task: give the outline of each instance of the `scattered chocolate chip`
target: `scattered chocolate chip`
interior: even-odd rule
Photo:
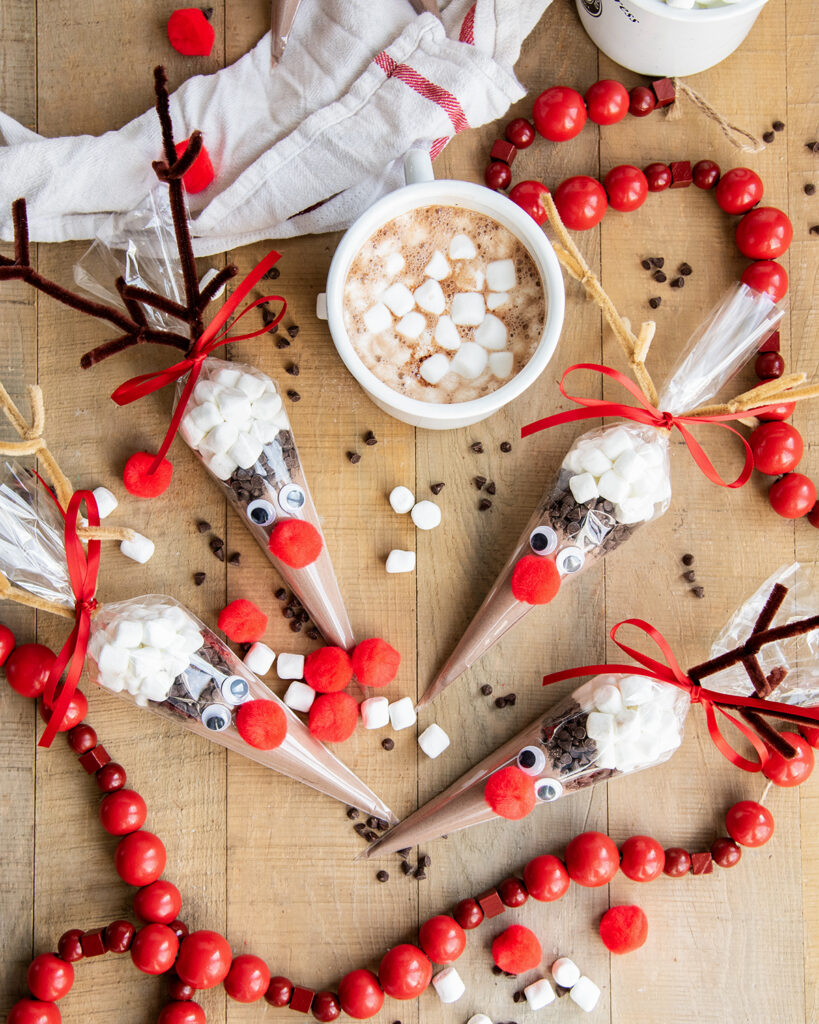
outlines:
[[[211,524],[206,521],[202,520],[197,523],[197,531],[201,534],[205,533],[211,530]]]
[[[493,691],[493,687],[489,684],[485,684],[481,686],[481,693],[485,696],[491,695]]]
[[[762,134],[762,138],[764,142],[769,143],[773,142],[776,134],[772,131],[767,131]]]
[[[366,823],[360,822],[353,826],[355,832],[363,836],[364,832],[366,832]]]
[[[237,566],[241,565],[241,556],[240,552],[233,552],[229,557],[228,562],[230,565]]]
[[[356,820],[359,816],[359,810],[353,807],[349,807],[346,812],[348,819],[352,820]]]
[[[382,869],[377,872],[376,878],[379,882],[384,883],[389,880],[389,875],[387,871]]]
[[[692,583],[695,582],[696,576],[694,570],[689,570],[683,573],[683,578]]]
[[[502,696],[495,698],[494,704],[498,708],[502,708],[506,706],[506,698]]]
[[[435,495],[439,495],[445,486],[444,482],[438,482],[430,485],[430,491]]]
[[[285,607],[282,612],[283,616],[288,619],[294,619],[296,614],[294,609],[291,607]]]
[[[386,751],[390,751],[394,749],[395,743],[391,738],[384,738],[381,743],[382,748]]]
[[[288,389],[286,393],[288,398],[293,402],[297,402],[301,400],[301,396],[296,390],[292,389]]]
[[[514,991],[513,998],[513,1003],[520,1003],[524,997],[522,990]]]
[[[682,556],[681,561],[685,566],[689,566],[693,564],[694,558],[693,554],[687,553]]]
[[[809,229],[809,233],[813,235],[819,234],[819,225],[812,225]]]
[[[297,617],[298,621],[305,625],[309,622],[309,613],[304,609],[303,609],[297,613]]]
[[[277,349],[282,350],[290,347],[290,340],[282,335],[275,335],[275,342]]]
[[[516,693],[511,693],[506,696],[505,700],[507,705],[514,706],[516,702]]]
[[[296,325],[291,325],[286,329],[288,334],[291,339],[294,339],[298,336],[300,328]]]
[[[496,495],[496,486],[494,481],[490,481],[486,486],[485,490],[488,494],[492,495]]]
[[[690,265],[683,261],[679,268],[679,272],[682,276],[686,277],[691,275],[693,271]]]
[[[558,998],[560,998],[566,995],[570,992],[570,988],[555,984],[555,988]]]
[[[810,141],[805,144],[807,148],[813,152],[819,152],[819,142],[815,141]]]
[[[650,270],[652,267],[652,263],[649,259],[645,259],[641,261],[641,267],[646,270]]]
[[[279,278],[281,271],[277,266],[272,266],[263,276],[264,280],[265,279],[275,280]]]
[[[303,623],[298,620],[293,620],[290,625],[290,629],[295,633],[301,632],[303,628]]]
[[[319,640],[319,633],[317,629],[313,627],[307,630],[305,634],[309,639],[314,640]]]
[[[224,541],[216,536],[210,542],[210,549],[220,561],[224,561],[225,557],[224,552]]]
[[[373,446],[377,445],[378,441],[372,430],[367,432],[364,438],[365,445],[369,446]]]
[[[471,443],[470,447],[471,451],[476,454],[481,454],[484,450],[482,443],[478,441]]]
[[[204,16],[207,20],[211,20],[213,15],[214,11],[213,7],[205,7],[201,9]]]
[[[425,867],[429,867],[431,864],[431,858],[429,854],[424,854],[419,857],[419,864]]]
[[[658,269],[662,269],[664,265],[664,257],[651,257],[650,260],[651,265]]]
[[[785,128],[785,123],[780,120],[777,120],[772,123],[772,127],[775,132],[782,132]]]
[[[263,323],[268,327],[277,321],[276,320],[277,314],[272,311],[267,303],[261,305],[261,312]]]
[[[406,848],[398,849],[397,853],[401,856],[405,858],[409,855],[411,851],[411,846]]]
[[[659,283],[663,283],[667,281],[667,277],[662,271],[658,270],[652,275],[654,280]]]
[[[363,837],[369,842],[373,842],[379,838],[377,832],[370,829],[363,833]]]
[[[704,598],[705,592],[703,586],[697,586],[692,588],[692,593],[698,598]]]
[[[478,506],[479,510],[484,511],[488,510],[493,505],[490,499],[485,498],[480,501]]]
[[[352,451],[347,451],[346,455],[350,463],[354,465],[358,464],[361,460],[361,456],[357,453]]]
[[[501,968],[497,965],[493,965],[492,968],[492,973],[497,976],[501,975],[503,973]]]
[[[806,195],[811,196],[815,194],[816,190],[816,186],[811,183],[807,183],[809,184],[804,185],[803,190]]]
[[[414,870],[412,866],[407,860],[403,860],[400,866],[402,871],[404,875],[408,875],[412,874]]]
[[[670,287],[675,288],[680,288],[684,287],[685,279],[681,276],[671,280]]]
[[[194,582],[197,587],[202,585],[206,578],[205,572],[200,572],[193,573],[193,578]]]
[[[367,820],[367,824],[368,828],[373,829],[377,827],[379,819],[375,816],[370,815]]]
[[[300,366],[296,363],[291,363],[285,368],[285,372],[289,375],[295,377],[299,376],[300,372]]]
[[[286,588],[280,587],[275,591],[274,595],[277,599],[281,601],[286,599],[287,595]]]
[[[512,445],[509,441],[505,441],[500,444],[500,448],[501,452],[507,453],[512,450]]]
[[[426,879],[427,875],[426,872],[422,866],[418,866],[414,872],[414,878],[421,880]]]
[[[487,482],[487,478],[483,476],[477,476],[472,479],[477,490],[481,490]]]
[[[650,308],[655,309],[659,308],[662,300],[661,297],[653,297],[649,299],[649,304]]]

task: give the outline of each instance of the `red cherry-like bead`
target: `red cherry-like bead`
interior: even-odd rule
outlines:
[[[431,961],[441,964],[450,964],[459,958],[465,949],[466,939],[464,930],[458,922],[448,915],[438,915],[426,921],[419,930],[419,944]]]
[[[180,979],[198,989],[210,989],[221,983],[227,975],[233,959],[231,949],[225,938],[214,931],[200,930],[190,934],[180,944],[176,965],[176,971]]]
[[[760,847],[770,840],[774,832],[774,820],[769,810],[755,801],[745,800],[737,803],[730,808],[726,815],[726,828],[731,838],[743,846],[752,847]]]
[[[151,975],[163,974],[172,967],[179,951],[179,942],[172,930],[165,925],[157,923],[151,923],[136,931],[130,946],[131,959],[138,970]]]
[[[665,861],[663,869],[663,873],[670,877],[677,878],[685,875],[691,870],[691,860],[690,855],[686,850],[676,847],[665,849]]]
[[[169,922],[169,927],[173,930],[180,942],[189,935],[189,930],[186,924],[179,919]]]
[[[42,644],[31,643],[21,645],[13,650],[6,662],[6,679],[10,687],[22,696],[35,698],[42,694],[48,680],[50,671],[55,659],[55,654]]]
[[[61,1014],[57,1006],[51,1002],[42,1002],[31,999],[23,999],[13,1005],[6,1019],[6,1024],[61,1024]]]
[[[163,872],[166,862],[166,850],[161,840],[155,834],[142,830],[125,835],[120,841],[115,852],[115,868],[121,879],[128,884],[138,886],[147,885],[156,880]]]
[[[194,987],[184,982],[174,974],[168,976],[168,994],[173,1001],[188,1001],[193,999],[196,991]]]
[[[620,863],[619,851],[613,841],[605,834],[594,831],[588,831],[580,834],[572,839],[566,849],[565,858],[566,868],[571,879],[581,885],[588,887],[598,887],[606,884],[612,880],[616,874]]]
[[[487,166],[484,173],[484,179],[487,186],[492,189],[497,190],[506,189],[511,182],[512,174],[508,165],[500,161],[491,161]]]
[[[763,768],[763,774],[777,786],[788,788],[799,785],[811,775],[814,765],[814,756],[812,747],[805,737],[796,732],[786,731],[780,735],[796,750],[796,754],[793,758],[787,759],[777,751],[772,751],[768,760]]]
[[[629,97],[629,113],[636,117],[644,117],[650,114],[656,108],[656,99],[651,89],[644,86],[636,86],[630,90]]]
[[[716,186],[715,197],[718,205],[725,212],[731,214],[741,214],[747,212],[761,200],[763,193],[763,184],[761,178],[755,172],[748,168],[735,168],[726,172],[721,178]]]
[[[741,849],[735,841],[727,837],[721,837],[714,841],[710,849],[712,858],[717,865],[724,868],[728,868],[736,865],[741,858]]]
[[[797,473],[788,473],[772,484],[768,495],[770,505],[777,514],[786,519],[797,519],[809,513],[812,509],[817,499],[817,488],[807,476]]]
[[[755,468],[765,474],[775,476],[789,472],[797,465],[803,453],[803,442],[800,433],[790,424],[777,421],[760,424],[750,435],[749,442],[753,455]]]
[[[509,198],[533,218],[538,225],[543,225],[547,219],[547,212],[543,202],[543,195],[548,194],[548,190],[542,183],[532,180],[528,180],[515,185],[509,194]]]
[[[134,912],[142,921],[166,924],[170,925],[177,917],[182,905],[181,893],[173,883],[160,879],[138,890],[134,898]]]
[[[81,691],[77,690],[71,697],[57,731],[66,732],[71,730],[83,721],[88,711],[88,703],[86,697]],[[48,723],[52,715],[51,709],[47,709],[42,700],[39,704],[40,716],[44,722]]]
[[[516,908],[525,904],[528,899],[528,893],[526,887],[522,881],[515,877],[510,877],[501,882],[497,890],[500,897],[504,905],[511,908]]]
[[[77,754],[82,754],[94,748],[97,744],[97,733],[91,726],[84,723],[76,726],[68,732],[67,739],[70,748]]]
[[[34,958],[28,968],[27,975],[27,984],[32,995],[37,999],[47,1002],[54,1002],[63,998],[70,990],[74,981],[74,969],[70,963],[51,953],[44,953]]]
[[[269,970],[265,962],[260,957],[249,954],[241,954],[233,959],[230,969],[223,982],[225,990],[230,997],[238,1002],[247,1003],[254,1002],[263,997],[267,990],[271,979]]]
[[[775,261],[769,260],[761,260],[750,264],[741,275],[741,282],[756,291],[769,295],[774,302],[781,300],[788,291],[788,276],[785,268]]]
[[[575,230],[587,230],[593,228],[602,220],[607,208],[607,200],[605,190],[599,182],[589,176],[579,175],[564,180],[554,191],[554,201],[559,214],[566,227]]]
[[[432,973],[432,965],[422,950],[411,944],[405,943],[394,947],[385,954],[380,963],[378,975],[380,984],[385,993],[395,999],[404,1000],[414,999],[422,994],[430,984]]]
[[[660,192],[669,188],[672,182],[672,174],[669,166],[661,163],[651,163],[644,168],[644,173],[646,177],[648,190],[651,192]]]
[[[179,1001],[166,1004],[162,1009],[157,1020],[157,1024],[206,1024],[206,1013],[199,1004],[189,1001]]]
[[[130,949],[136,929],[132,923],[126,920],[117,920],[106,926],[104,933],[104,940],[107,951],[117,954],[123,954]]]
[[[108,762],[97,771],[96,776],[97,785],[103,793],[109,793],[120,790],[124,787],[127,779],[126,771],[122,765],[114,762]]]
[[[341,1006],[345,1013],[357,1020],[369,1019],[379,1012],[383,1005],[385,996],[375,976],[371,971],[364,969],[351,971],[340,980],[338,993]]]
[[[715,188],[720,178],[720,170],[719,165],[710,160],[702,160],[695,163],[692,169],[692,176],[694,185],[703,190],[709,190]]]
[[[484,919],[484,913],[478,902],[473,898],[467,898],[460,901],[456,906],[453,913],[455,920],[463,929],[468,930],[474,929],[480,925]]]
[[[818,500],[807,514],[807,521],[814,527],[819,528],[819,502]],[[815,734],[819,736],[819,730],[813,729],[809,729],[809,734],[814,735]],[[815,747],[817,744],[810,738],[811,745]],[[803,731],[810,727],[802,727]]]
[[[785,365],[784,359],[779,352],[763,352],[758,355],[755,362],[755,373],[760,380],[778,379],[784,373]]]
[[[267,989],[264,995],[265,1000],[271,1005],[277,1007],[283,1007],[288,1005],[292,996],[293,986],[289,979],[282,976],[274,976],[271,979]]]
[[[315,1020],[323,1024],[337,1020],[341,1013],[341,1006],[338,996],[333,992],[324,990],[316,993],[311,1006],[311,1010]]]
[[[566,141],[578,135],[586,122],[587,112],[582,96],[574,89],[559,86],[547,89],[539,95],[534,104],[533,115],[535,126],[540,134],[551,141],[557,142]]]
[[[630,97],[628,92],[622,84],[613,80],[599,80],[588,89],[584,97],[589,119],[599,125],[610,125],[618,122],[624,118],[629,111],[630,103]]]
[[[63,934],[58,941],[58,954],[61,959],[70,963],[77,962],[83,959],[84,957],[80,940],[83,934],[82,929],[71,929]]]
[[[6,625],[0,625],[0,666],[4,665],[8,657],[14,649],[16,642],[13,632]]]
[[[123,789],[107,794],[100,804],[99,815],[102,826],[111,835],[125,835],[140,830],[146,819],[147,813],[146,804],[141,796],[133,790]]]
[[[507,124],[505,131],[505,138],[517,148],[522,149],[528,148],[533,143],[535,136],[535,130],[533,125],[525,118],[515,118]]]
[[[624,874],[633,881],[646,882],[654,880],[662,874],[665,864],[665,853],[661,845],[653,838],[641,835],[631,837],[624,842],[621,848],[621,862],[620,866]]]
[[[538,901],[551,902],[561,898],[569,888],[570,882],[569,875],[563,862],[558,858],[552,855],[541,855],[529,861],[524,869],[524,880],[530,895]]]
[[[792,223],[785,213],[775,207],[758,207],[745,214],[736,229],[736,243],[741,253],[749,259],[760,260],[776,259],[788,249],[793,237]]]
[[[644,202],[648,193],[648,184],[646,176],[639,168],[629,165],[619,165],[608,172],[604,180],[604,185],[609,203],[613,209],[622,212],[631,212],[639,208]]]

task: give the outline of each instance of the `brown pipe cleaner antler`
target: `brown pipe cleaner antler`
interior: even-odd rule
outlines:
[[[200,290],[188,223],[182,179],[202,150],[202,137],[199,131],[193,132],[183,153],[177,158],[174,140],[165,69],[159,65],[154,72],[156,107],[162,134],[164,160],[154,161],[153,167],[158,179],[167,184],[176,240],[182,271],[186,303],[180,304],[161,294],[129,284],[120,276],[115,284],[127,312],[113,306],[88,299],[44,277],[31,264],[25,199],[17,199],[12,206],[15,254],[13,259],[0,255],[0,280],[20,280],[75,310],[111,323],[123,333],[88,352],[81,359],[82,368],[88,368],[110,356],[138,344],[151,343],[169,346],[187,352],[204,330],[203,313],[213,298],[238,271],[232,264],[221,269],[204,288]],[[188,327],[189,334],[152,328],[148,323],[143,306],[151,307],[175,318]]]

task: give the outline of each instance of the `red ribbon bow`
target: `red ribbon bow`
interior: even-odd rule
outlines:
[[[175,408],[168,431],[150,469],[151,473],[155,472],[168,450],[177,432],[189,400],[201,372],[204,360],[218,347],[233,341],[246,340],[268,332],[279,324],[287,308],[286,300],[281,296],[264,296],[247,305],[236,317],[236,322],[253,308],[270,301],[281,301],[282,308],[273,320],[258,330],[241,335],[227,336],[230,326],[225,324],[241,302],[264,275],[280,258],[280,253],[271,250],[239,284],[192,346],[183,360],[167,368],[131,378],[116,389],[111,397],[120,406],[129,404],[188,375],[181,397]]]
[[[652,426],[658,429],[678,429],[698,466],[711,481],[721,486],[737,489],[747,482],[753,469],[753,455],[749,444],[739,432],[727,425],[727,421],[735,421],[748,416],[750,411],[704,416],[677,416],[654,407],[631,380],[615,369],[601,364],[580,363],[569,367],[564,373],[559,385],[562,395],[585,408],[558,413],[534,422],[521,429],[522,438],[550,427],[569,422],[605,416],[616,416]],[[703,449],[687,428],[686,424],[710,423],[718,425],[738,436],[745,449],[745,463],[742,471],[735,481],[728,483],[721,478]],[[583,369],[592,370],[609,376],[629,391],[640,402],[639,407],[606,400],[581,397],[567,394],[563,382],[571,372]],[[760,406],[754,413],[763,412],[772,407]]]
[[[768,749],[755,731],[724,709],[750,708],[764,715],[807,721],[819,724],[819,707],[807,708],[750,696],[735,696],[704,688],[682,670],[665,638],[658,630],[642,619],[626,619],[614,625],[609,634],[621,650],[635,660],[638,664],[607,664],[589,665],[550,674],[543,678],[544,686],[569,678],[606,673],[623,673],[631,675],[640,675],[679,687],[687,693],[692,703],[697,703],[704,707],[709,734],[715,746],[732,764],[749,772],[759,772],[771,756]],[[656,643],[665,658],[665,663],[656,660],[626,645],[617,639],[616,633],[623,625],[634,625]],[[735,750],[720,731],[716,711],[732,722],[750,741],[759,756],[759,762],[748,760]]]
[[[67,510],[63,512],[65,523],[64,532],[66,557],[71,587],[75,598],[75,625],[52,666],[43,695],[44,706],[50,713],[46,728],[39,742],[40,746],[49,747],[64,719],[83,669],[90,632],[91,616],[97,605],[94,597],[100,560],[100,540],[88,540],[87,552],[77,532],[77,523],[81,505],[85,501],[88,524],[93,527],[100,526],[100,520],[96,501],[92,491],[78,491],[73,494]],[[60,679],[67,666],[67,675],[60,687]]]

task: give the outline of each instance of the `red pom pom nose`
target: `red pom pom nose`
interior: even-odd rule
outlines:
[[[382,687],[387,685],[396,677],[401,661],[401,654],[385,641],[379,638],[372,638],[361,641],[352,652],[352,665],[356,677],[363,686]]]
[[[600,936],[605,946],[614,954],[626,954],[639,948],[645,943],[648,932],[648,921],[642,909],[634,905],[621,905],[610,908],[603,916],[600,925]]]
[[[152,473],[152,467],[156,457],[148,452],[137,452],[127,460],[123,474],[123,483],[128,492],[138,497],[151,498],[156,497],[165,492],[170,485],[173,473],[173,467],[168,459],[163,458]]]
[[[198,155],[189,169],[181,178],[186,191],[190,194],[195,194],[205,190],[214,180],[215,174],[209,153],[203,144]],[[178,159],[186,151],[189,140],[184,140],[175,146],[176,155]]]
[[[536,800],[533,778],[514,765],[508,765],[490,775],[484,787],[484,798],[494,812],[505,819],[518,820],[529,814],[535,806]]]
[[[287,730],[287,720],[284,712],[279,705],[270,700],[259,699],[250,701],[240,705],[236,714],[236,725],[241,736],[248,744],[258,749],[267,750],[277,748],[284,740]]]
[[[327,646],[313,652],[307,656],[304,666],[304,679],[312,688],[321,693],[330,693],[344,690],[352,679],[353,671],[353,666],[349,656],[341,647]]]
[[[220,612],[217,622],[219,628],[234,642],[254,642],[260,639],[267,627],[268,621],[268,616],[252,602],[245,599],[238,599],[231,602]]]
[[[215,32],[202,10],[195,8],[183,8],[173,11],[168,21],[167,30],[169,41],[174,49],[183,55],[198,56],[207,56],[211,53],[215,40]]]
[[[535,934],[525,926],[519,925],[512,925],[495,938],[492,944],[492,955],[496,965],[504,971],[515,975],[523,973],[536,967],[540,964],[543,955],[541,945]]]
[[[319,695],[311,706],[308,717],[308,728],[316,738],[324,742],[342,742],[349,738],[355,730],[359,713],[358,704],[348,693],[336,692]]]
[[[319,531],[310,523],[304,520],[288,519],[277,522],[270,535],[269,550],[273,555],[290,568],[303,568],[312,563],[319,557],[323,544]]]
[[[535,555],[525,555],[516,564],[512,574],[511,585],[513,596],[519,601],[533,605],[548,604],[558,593],[560,586],[560,574],[553,559]]]

